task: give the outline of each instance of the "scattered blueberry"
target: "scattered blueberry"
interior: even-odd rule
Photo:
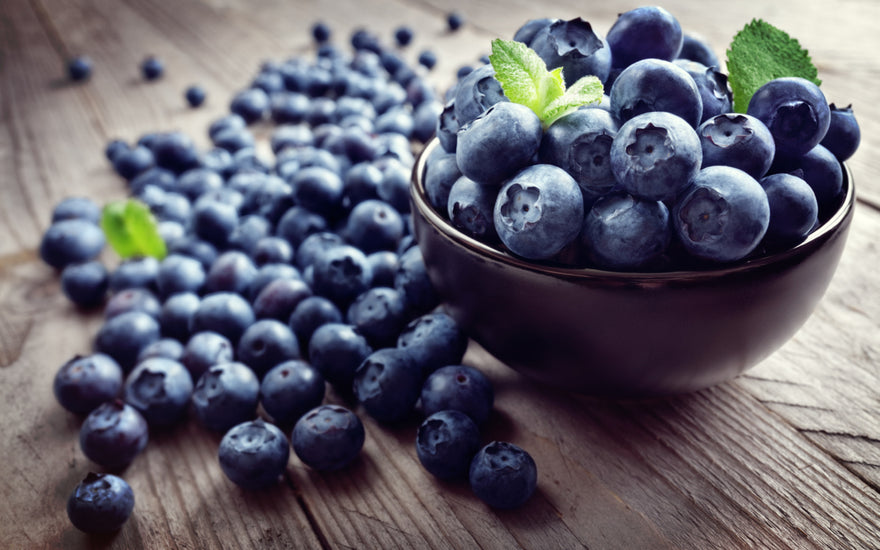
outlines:
[[[275,484],[286,468],[290,452],[288,440],[282,431],[274,425],[259,419],[239,424],[230,429],[221,440],[218,452],[218,457],[221,468],[226,476],[239,487],[250,490],[261,489]]]
[[[112,474],[98,473],[89,473],[76,487],[67,500],[67,514],[74,527],[86,533],[108,533],[119,530],[129,518],[134,506],[134,495],[130,486],[121,478]]]
[[[301,360],[288,360],[276,364],[264,376],[259,389],[260,403],[267,414],[278,424],[293,424],[304,414],[322,403],[325,393],[325,382],[319,371],[308,363]]]
[[[127,377],[124,389],[124,401],[139,411],[150,425],[164,426],[176,423],[185,415],[193,390],[193,383],[191,375],[181,363],[170,359],[157,357],[148,359],[137,365]]]
[[[461,412],[453,410],[443,410],[428,416],[419,427],[416,439],[416,451],[420,462],[426,470],[436,477],[446,480],[466,478],[472,459],[480,448],[480,432],[478,427],[470,417]]]
[[[356,398],[371,416],[384,423],[393,423],[403,420],[411,413],[419,397],[422,381],[421,369],[405,351],[398,348],[384,348],[371,353],[356,370],[354,378],[354,393]]]
[[[66,297],[77,306],[84,308],[93,308],[103,303],[109,286],[109,277],[107,269],[102,262],[95,260],[81,263],[69,264],[61,272],[61,288]]]
[[[154,56],[149,56],[143,60],[141,64],[141,73],[145,80],[155,80],[161,77],[164,72],[164,63],[158,58]]]
[[[69,60],[67,66],[67,72],[70,80],[77,82],[89,79],[93,70],[93,61],[87,56],[78,56]]]
[[[60,405],[69,411],[78,414],[87,414],[103,403],[119,395],[123,382],[123,373],[121,368],[110,356],[103,354],[94,354],[89,356],[76,355],[61,366],[55,376],[53,383],[53,392]]]
[[[291,444],[296,454],[304,464],[316,470],[325,471],[339,470],[349,465],[358,457],[365,440],[365,429],[359,417],[347,408],[336,405],[322,405],[304,414],[296,423],[291,436]]]
[[[449,365],[437,369],[427,377],[421,390],[421,406],[424,414],[430,415],[443,410],[455,410],[465,413],[479,425],[484,424],[488,419],[494,403],[494,391],[491,383],[485,375],[476,368],[462,365]]]
[[[537,467],[532,457],[525,451],[513,443],[495,441],[485,446],[476,453],[469,467],[469,483],[474,493],[491,507],[505,509],[515,508],[525,504],[537,488]]]
[[[194,108],[201,106],[204,102],[207,96],[205,89],[199,85],[190,85],[185,91],[184,95],[188,105]]]
[[[224,432],[236,425],[255,418],[259,399],[259,381],[253,371],[244,364],[237,362],[224,362],[210,367],[198,380],[191,396],[194,413],[201,423],[212,430]]]
[[[70,264],[89,261],[97,257],[104,247],[106,240],[103,232],[100,227],[91,221],[84,219],[65,219],[51,224],[43,235],[40,245],[39,252],[41,259],[49,265],[59,270]]]
[[[146,447],[148,440],[148,424],[138,410],[118,398],[104,403],[95,409],[87,416],[80,429],[79,439],[81,450],[88,459],[110,470],[118,471],[126,468]]]

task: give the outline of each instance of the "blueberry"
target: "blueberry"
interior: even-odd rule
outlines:
[[[348,308],[346,315],[347,322],[355,326],[367,339],[374,348],[388,347],[394,345],[400,332],[407,320],[407,312],[403,294],[393,288],[385,287],[373,287],[359,295]]]
[[[414,33],[411,27],[407,26],[401,26],[394,30],[394,35],[395,41],[399,47],[406,47],[411,43]]]
[[[441,311],[436,311],[416,318],[409,322],[399,335],[396,343],[397,347],[406,350],[420,367],[425,378],[441,367],[460,364],[468,345],[468,338],[451,316]]]
[[[424,183],[425,190],[429,203],[437,210],[441,212],[445,211],[449,201],[449,194],[453,185],[462,175],[454,153],[446,153],[443,148],[437,148],[429,155],[425,162]]]
[[[428,273],[420,247],[414,246],[404,251],[400,256],[398,268],[394,281],[394,287],[397,291],[402,293],[409,313],[416,315],[423,314],[437,305],[440,301]]]
[[[530,164],[540,145],[543,133],[541,121],[531,109],[521,104],[509,102],[502,102],[492,106],[472,121],[461,128],[458,134],[456,153],[456,161],[463,175],[483,184],[496,186]]]
[[[54,223],[68,219],[81,219],[92,222],[97,225],[100,221],[101,215],[101,209],[91,198],[76,196],[71,196],[63,199],[56,204],[52,211],[51,222]]]
[[[290,360],[277,363],[265,375],[260,385],[260,401],[264,410],[278,424],[293,424],[306,413],[322,403],[325,393],[325,382],[319,371],[303,360]]]
[[[224,432],[236,425],[255,418],[259,399],[259,381],[253,371],[244,364],[237,362],[224,362],[210,367],[198,380],[191,397],[194,412],[199,421],[208,428],[215,431]]]
[[[119,176],[127,180],[131,180],[140,174],[155,166],[155,158],[153,152],[143,145],[138,145],[129,149],[120,152],[116,154],[112,161],[113,167]]]
[[[207,95],[205,89],[199,85],[192,85],[186,88],[184,95],[186,101],[189,106],[195,108],[201,106],[204,102]]]
[[[151,357],[161,357],[180,361],[183,355],[184,349],[184,345],[178,340],[171,338],[162,338],[143,348],[138,356],[137,362],[139,363]]]
[[[394,250],[404,233],[405,229],[403,220],[398,211],[385,202],[375,199],[368,199],[357,204],[350,212],[346,223],[345,232],[348,242],[357,247],[367,254],[381,250]]]
[[[426,101],[420,105],[413,111],[412,118],[413,125],[412,134],[412,138],[422,143],[426,143],[434,137],[437,118],[443,109],[442,104],[436,101]]]
[[[537,484],[537,469],[534,460],[526,451],[512,443],[493,441],[478,451],[469,466],[469,483],[474,493],[491,507],[503,509],[515,508],[525,504],[535,491]]]
[[[225,151],[230,154],[230,170],[235,170],[235,163],[234,159],[231,155],[243,150],[249,149],[255,147],[255,139],[253,134],[246,128],[241,129],[235,128],[229,128],[218,132],[212,137],[212,142],[217,149]],[[256,113],[251,116],[258,116]]]
[[[395,251],[387,250],[380,250],[367,255],[367,259],[370,266],[371,276],[370,287],[393,287],[395,274],[399,265],[399,256]]]
[[[154,56],[148,56],[141,62],[141,73],[145,80],[155,80],[161,77],[164,72],[164,64],[160,59]]]
[[[181,363],[167,358],[150,358],[138,364],[126,379],[124,390],[125,401],[139,411],[150,425],[165,426],[175,423],[181,419],[186,412],[193,389],[193,383],[191,375]]]
[[[107,303],[104,312],[105,319],[110,319],[118,315],[132,311],[139,311],[158,319],[161,312],[161,304],[153,292],[145,288],[134,287],[120,291],[114,294]]]
[[[763,85],[754,93],[749,102],[747,113],[759,119],[767,126],[774,137],[777,153],[789,156],[802,155],[820,143],[830,126],[830,108],[822,92],[817,85],[805,79],[797,77],[785,77],[772,80]]]
[[[741,259],[754,250],[766,232],[769,223],[770,211],[766,193],[756,180],[741,170],[725,166],[711,166],[701,170],[677,202],[672,212],[672,223],[678,237],[687,252],[699,258],[717,262],[731,262]]]
[[[756,179],[763,177],[769,170],[775,156],[776,148],[772,135],[763,122],[747,114],[727,113],[720,114],[705,121],[698,129],[703,157],[702,166],[726,165],[743,170]]]
[[[70,79],[71,80],[77,82],[89,79],[93,70],[93,61],[87,56],[76,56],[68,61],[67,66],[67,73]]]
[[[277,279],[267,284],[254,299],[253,308],[255,316],[259,319],[275,319],[286,322],[299,303],[312,295],[312,290],[302,279],[292,277]]]
[[[702,160],[702,151],[699,137],[695,131],[685,120],[671,113],[659,111],[638,115],[622,125],[611,147],[611,164],[622,190],[635,196],[649,200],[672,200],[695,177],[700,168]]]
[[[117,155],[130,149],[127,142],[121,139],[115,138],[109,140],[105,146],[104,152],[107,159],[112,165]]]
[[[311,296],[302,300],[294,309],[289,318],[289,325],[303,346],[307,345],[313,334],[318,327],[328,323],[341,323],[343,319],[342,313],[336,305],[328,299],[320,296]]]
[[[211,266],[206,276],[204,291],[210,293],[217,292],[231,292],[243,295],[247,293],[258,272],[257,267],[246,253],[238,250],[228,250],[218,256]]]
[[[494,242],[497,238],[493,218],[494,205],[497,195],[495,189],[478,183],[468,177],[462,176],[452,185],[449,194],[446,212],[452,225],[466,234],[486,243]]]
[[[239,250],[252,257],[257,244],[261,239],[271,236],[272,230],[272,223],[263,215],[254,213],[239,217],[236,225],[229,237],[228,246],[231,249]]]
[[[850,158],[859,147],[861,134],[859,125],[854,115],[851,105],[841,108],[832,103],[829,107],[830,111],[830,121],[828,129],[820,144],[832,152],[837,159],[842,162]]]
[[[325,471],[339,470],[351,464],[358,456],[365,440],[365,430],[359,417],[351,411],[338,405],[322,405],[308,412],[299,419],[294,427],[291,437],[291,444],[296,454],[304,464],[316,470]]]
[[[188,340],[191,333],[189,328],[192,317],[197,309],[200,301],[199,296],[192,292],[182,292],[170,296],[163,302],[161,311],[159,317],[161,328],[161,332],[163,336],[177,339],[179,341],[184,342]]]
[[[612,54],[614,67],[624,68],[642,59],[653,58],[670,61],[677,57],[682,47],[683,35],[680,25],[676,18],[663,8],[655,6],[648,6],[634,9],[620,14],[608,32],[606,38]]]
[[[610,192],[617,184],[612,167],[610,157],[611,146],[620,126],[611,114],[603,109],[579,109],[556,120],[543,134],[538,157],[540,162],[558,166],[574,177],[580,187],[585,199],[592,200]]]
[[[370,267],[365,254],[351,245],[341,244],[327,249],[316,258],[314,265],[314,280],[313,289],[316,294],[326,297],[342,307],[346,307],[350,302],[369,287],[371,278]]]
[[[189,372],[193,380],[198,381],[204,373],[215,365],[228,363],[233,361],[234,349],[228,338],[215,332],[207,331],[195,332],[187,342],[179,360]]]
[[[123,378],[123,372],[119,365],[108,355],[98,353],[89,356],[76,355],[61,366],[55,376],[53,383],[53,392],[58,402],[67,410],[76,414],[86,414],[90,412],[101,404],[117,396],[122,388]]]
[[[103,353],[112,357],[127,373],[134,365],[142,349],[160,338],[160,326],[154,317],[141,311],[129,311],[106,320],[95,337],[94,346],[96,352]]]
[[[457,133],[460,127],[455,115],[455,104],[454,99],[447,101],[447,102],[438,116],[435,129],[435,133],[443,150],[448,153],[454,153],[457,148]]]
[[[704,38],[691,33],[684,33],[681,48],[678,55],[678,59],[685,59],[697,62],[707,67],[715,67],[716,69],[721,67],[718,57],[714,51]]]
[[[326,216],[332,216],[337,214],[341,206],[343,193],[343,183],[338,174],[326,168],[314,166],[302,169],[291,180],[294,198],[297,204],[313,212]]]
[[[416,439],[416,451],[420,462],[427,471],[438,478],[446,480],[459,479],[467,477],[471,461],[480,448],[480,434],[479,429],[472,419],[465,414],[454,410],[443,410],[428,416],[419,427]]]
[[[299,269],[303,270],[312,265],[328,250],[339,245],[344,244],[344,240],[339,234],[328,231],[317,231],[306,236],[298,246],[294,262]]]
[[[200,164],[199,153],[192,139],[182,132],[175,131],[159,134],[157,137],[152,148],[157,166],[167,169],[177,174],[181,174],[191,169],[198,168]]]
[[[669,61],[657,59],[646,59],[636,62],[624,69],[615,80],[610,90],[611,112],[623,123],[638,115],[654,111],[664,111],[677,115],[685,120],[692,128],[696,128],[702,120],[703,107],[700,91],[695,81],[687,71]]]
[[[259,267],[256,276],[252,279],[247,291],[247,297],[253,302],[259,296],[260,292],[277,279],[298,279],[302,280],[302,276],[298,269],[291,265],[284,263],[268,263]]]
[[[292,262],[294,253],[291,245],[286,239],[269,235],[258,240],[250,252],[251,257],[256,265],[260,267],[271,264],[289,264]]]
[[[201,262],[197,259],[177,253],[167,255],[161,262],[156,280],[159,296],[165,297],[184,292],[199,293],[203,289],[206,278],[205,268]]]
[[[403,162],[398,155],[383,165],[382,169],[383,177],[377,191],[380,199],[389,204],[402,214],[406,214],[410,212],[409,189],[411,174],[412,159],[408,158]],[[404,142],[409,143],[405,138]]]
[[[232,99],[229,107],[231,112],[240,116],[248,125],[259,121],[267,117],[270,111],[270,100],[268,95],[262,88],[248,88],[235,94]]]
[[[72,524],[81,531],[88,533],[108,533],[119,530],[129,518],[134,506],[134,495],[129,484],[119,477],[111,474],[90,472],[76,487],[67,500],[67,514]]]
[[[326,23],[322,21],[318,21],[313,24],[311,28],[312,36],[316,43],[324,43],[329,41],[332,33],[330,27]]]
[[[290,448],[287,438],[279,428],[260,419],[237,424],[225,434],[221,441],[218,452],[218,457],[221,468],[226,476],[239,487],[250,490],[261,489],[275,484],[286,468],[290,453]]]
[[[462,365],[448,365],[438,368],[428,376],[421,389],[421,406],[425,415],[430,415],[443,410],[456,410],[468,415],[476,424],[481,425],[486,422],[491,412],[494,401],[494,391],[490,381],[482,372],[475,368]]]
[[[256,319],[250,303],[237,293],[229,292],[217,292],[204,296],[193,316],[190,329],[194,332],[207,331],[213,331],[227,337],[235,346],[243,333]]]
[[[69,264],[85,262],[96,258],[107,241],[101,228],[94,223],[84,219],[68,219],[52,223],[42,236],[39,251],[40,256],[43,261],[56,269],[61,270]]]
[[[701,119],[701,123],[717,115],[728,113],[732,110],[732,93],[728,84],[727,76],[714,67],[687,60],[677,59],[674,64],[684,69],[694,80],[700,93],[703,108]]]
[[[605,40],[595,33],[589,23],[578,17],[569,21],[557,20],[544,27],[534,35],[529,45],[545,62],[548,68],[562,67],[566,85],[570,86],[584,76],[593,75],[603,82],[607,80],[612,61],[611,50]]]
[[[435,53],[431,50],[423,50],[418,57],[418,63],[424,67],[429,70],[433,69],[437,61],[437,57]]]
[[[300,357],[299,345],[296,337],[291,330],[288,325],[273,319],[264,319],[256,322],[247,328],[243,334],[237,346],[237,356],[239,360],[247,365],[261,378],[268,371],[280,363]]]
[[[536,163],[513,177],[500,190],[494,208],[494,225],[500,239],[511,252],[528,259],[547,259],[558,253],[576,237],[583,222],[584,204],[582,193],[577,183],[567,172],[556,166]]]
[[[461,13],[453,11],[448,14],[446,20],[448,28],[450,32],[454,32],[458,30],[463,26],[465,22],[465,18]]]
[[[495,77],[495,73],[492,65],[483,65],[472,72],[459,82],[453,104],[455,119],[460,127],[474,119],[496,103],[510,101],[504,94],[500,84]]]
[[[672,231],[667,207],[661,202],[637,198],[627,194],[612,194],[598,199],[586,215],[580,239],[581,244],[587,251],[589,257],[598,267],[614,270],[632,270],[645,267],[665,253],[671,239]]]
[[[535,36],[544,29],[559,20],[552,18],[536,18],[528,20],[516,30],[512,39],[530,46]]]
[[[177,190],[187,196],[190,200],[194,201],[211,191],[222,189],[224,184],[222,176],[214,170],[206,168],[193,168],[181,174],[177,180]]]
[[[227,246],[230,236],[238,223],[238,215],[236,207],[213,200],[199,200],[193,209],[191,221],[193,231],[197,237],[221,248]]]
[[[302,93],[296,92],[284,92],[273,94],[270,98],[270,115],[273,121],[277,124],[298,124],[304,121],[309,108],[310,102],[308,96]],[[282,130],[283,126],[275,130],[277,131]],[[308,128],[303,125],[303,129]],[[302,132],[302,130],[297,130],[297,132]]]
[[[103,263],[97,260],[80,263],[68,264],[61,272],[61,287],[64,294],[71,302],[82,308],[90,308],[95,307],[103,303],[109,286],[109,275]]]
[[[759,181],[767,194],[770,211],[770,221],[764,238],[768,243],[785,246],[792,246],[804,240],[817,223],[818,217],[818,205],[815,194],[810,186],[802,179],[790,174],[781,173],[768,176]]]
[[[362,162],[354,165],[346,172],[344,180],[343,201],[347,206],[352,207],[365,200],[372,199],[378,199],[378,189],[382,181],[383,177],[382,171],[373,163],[369,162]]]
[[[412,412],[418,399],[423,379],[420,367],[414,361],[410,355],[403,350],[396,348],[385,348],[375,351],[369,355],[356,370],[353,383],[355,397],[372,417],[384,423],[393,423],[401,421]]]
[[[329,321],[318,326],[311,335],[308,344],[308,354],[311,365],[329,382],[340,392],[347,394],[351,392],[355,372],[364,360],[374,351],[365,337],[355,326],[337,321]]]
[[[799,175],[812,188],[817,200],[819,208],[819,220],[826,220],[836,211],[839,206],[843,190],[843,172],[840,163],[834,155],[822,145],[818,145],[799,157],[791,158],[781,155],[777,155],[770,173],[783,172],[795,173],[799,170]]]
[[[148,440],[148,424],[142,415],[133,407],[118,399],[104,402],[87,416],[80,429],[79,439],[81,450],[88,459],[110,470],[118,471],[126,468],[146,447]]]

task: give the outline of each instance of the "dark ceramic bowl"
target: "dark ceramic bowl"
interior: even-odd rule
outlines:
[[[450,313],[473,339],[505,364],[541,382],[578,393],[612,396],[651,396],[695,391],[731,379],[770,355],[792,337],[809,317],[828,286],[841,256],[854,210],[855,193],[850,171],[844,166],[844,198],[838,210],[802,243],[788,250],[735,265],[708,270],[649,273],[627,273],[532,264],[462,234],[430,206],[421,180],[428,152],[438,144],[434,141],[425,148],[414,169],[411,191],[414,230],[431,279]]]

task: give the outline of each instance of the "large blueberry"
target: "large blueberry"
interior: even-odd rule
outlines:
[[[191,397],[194,413],[201,423],[212,430],[224,432],[232,427],[255,417],[259,400],[259,382],[253,371],[244,364],[237,362],[225,362],[211,367],[199,378]]]
[[[68,517],[73,525],[81,531],[88,533],[108,533],[119,530],[129,518],[134,506],[134,494],[129,484],[119,477],[111,474],[90,472],[76,487],[67,500],[66,508]]]
[[[207,331],[195,332],[187,342],[180,357],[180,361],[190,373],[193,380],[198,381],[203,374],[215,365],[231,362],[234,356],[234,349],[228,338],[215,332]]]
[[[329,382],[339,391],[346,394],[351,392],[355,372],[364,360],[374,351],[367,339],[355,326],[337,321],[323,323],[313,331],[308,342],[308,355],[312,366],[320,372],[325,379]]]
[[[371,353],[356,370],[353,385],[355,396],[369,414],[381,422],[388,423],[398,422],[405,418],[412,412],[419,397],[422,383],[421,369],[407,352],[398,348],[384,348]]]
[[[480,183],[491,185],[497,185],[528,165],[538,150],[543,133],[541,121],[531,109],[518,103],[504,102],[492,106],[459,130],[456,154],[456,161],[462,174]]]
[[[767,194],[770,210],[770,220],[765,238],[768,243],[784,246],[791,246],[803,240],[816,225],[818,218],[818,205],[815,194],[810,186],[803,179],[790,174],[781,173],[767,176],[759,181]]]
[[[177,422],[185,415],[193,389],[192,376],[180,362],[164,358],[150,358],[137,365],[127,378],[124,390],[125,401],[139,411],[150,425],[168,425]]]
[[[165,298],[177,293],[189,292],[197,294],[201,292],[206,280],[206,273],[203,264],[197,259],[181,254],[175,253],[167,256],[161,261],[156,278],[157,287],[160,295]]]
[[[575,111],[556,120],[544,133],[539,151],[540,162],[559,166],[575,178],[587,200],[594,199],[611,191],[617,183],[611,166],[610,153],[612,142],[618,131],[620,125],[609,112],[603,109],[594,109],[588,108]]]
[[[614,67],[624,68],[642,59],[653,58],[671,61],[677,57],[682,47],[683,37],[681,26],[675,17],[663,8],[656,6],[646,6],[633,9],[620,14],[608,32],[606,38],[612,54],[612,60]]]
[[[470,417],[463,413],[453,410],[443,410],[428,416],[419,427],[416,438],[416,451],[420,462],[426,470],[436,477],[447,480],[467,477],[470,464],[473,457],[480,448],[480,432],[478,427]]]
[[[456,410],[466,414],[479,425],[484,424],[488,419],[494,403],[494,389],[488,378],[479,370],[473,367],[462,365],[447,365],[436,370],[427,377],[421,389],[421,406],[424,414],[430,415],[443,410]]]
[[[774,138],[778,153],[789,156],[797,156],[805,153],[820,143],[830,126],[830,108],[823,93],[817,85],[805,79],[797,77],[784,77],[772,80],[763,85],[754,93],[749,102],[747,113],[761,120],[769,129]]]
[[[399,336],[397,342],[397,347],[404,349],[411,355],[426,377],[441,367],[460,364],[468,345],[468,337],[451,316],[442,311],[436,311],[421,316],[409,322]]]
[[[509,100],[504,94],[500,84],[496,78],[494,68],[487,64],[474,70],[458,83],[453,105],[455,118],[460,128],[481,114],[491,106],[500,102],[508,102]]]
[[[611,163],[622,190],[635,196],[650,200],[672,200],[695,177],[700,168],[702,160],[702,151],[698,135],[686,121],[671,113],[657,111],[639,115],[622,125],[611,147]]]
[[[533,458],[525,450],[511,443],[495,441],[485,446],[476,453],[469,467],[469,483],[474,493],[491,507],[504,509],[520,507],[533,495],[537,485],[537,468]]]
[[[221,440],[218,452],[218,459],[222,470],[228,479],[240,487],[249,490],[261,489],[275,484],[286,469],[290,452],[289,442],[283,432],[277,427],[260,419],[256,419],[239,424],[230,429]]]
[[[313,289],[316,294],[327,297],[342,307],[346,307],[358,295],[369,288],[371,278],[370,267],[365,254],[354,246],[341,244],[328,249],[318,256],[314,263],[313,284]]]
[[[359,417],[351,411],[338,405],[322,405],[308,412],[299,419],[294,427],[291,437],[291,444],[296,454],[304,464],[317,470],[326,471],[338,470],[349,465],[358,457],[365,440],[365,430]]]
[[[55,268],[60,270],[70,264],[91,260],[99,255],[106,242],[104,234],[100,227],[91,221],[81,218],[58,221],[49,226],[42,238],[39,250],[40,257],[46,263]]]
[[[497,239],[493,218],[494,206],[497,196],[497,190],[493,187],[483,185],[465,176],[461,176],[454,182],[449,191],[445,212],[453,226],[465,233],[483,242],[490,243]]]
[[[95,354],[87,356],[76,355],[61,366],[55,376],[53,383],[53,392],[58,402],[67,410],[77,414],[85,414],[90,412],[101,404],[117,396],[122,388],[123,376],[122,368],[109,356],[104,354]]]
[[[163,304],[159,317],[161,328],[161,332],[163,336],[177,339],[179,341],[184,342],[188,340],[190,336],[190,325],[191,319],[198,307],[200,299],[197,294],[190,292],[183,292],[167,297]]]
[[[731,262],[741,259],[753,251],[763,237],[769,224],[770,212],[767,196],[760,184],[753,178],[741,170],[725,166],[711,166],[701,170],[676,204],[672,213],[672,224],[685,250],[696,257],[718,262]]]
[[[266,412],[277,424],[293,424],[304,414],[322,403],[325,393],[325,381],[321,374],[314,367],[302,360],[289,360],[277,364],[266,373],[260,385],[259,393],[262,406]]]
[[[584,76],[593,75],[603,82],[607,79],[612,64],[611,51],[604,39],[595,33],[590,24],[579,17],[571,20],[557,20],[546,26],[536,33],[529,46],[544,60],[548,68],[553,69],[562,66],[565,83],[570,86]]]
[[[104,301],[109,284],[109,276],[106,267],[98,259],[81,263],[69,264],[61,271],[61,287],[64,294],[71,302],[82,308],[90,308],[98,306]]]
[[[242,335],[237,347],[237,356],[239,360],[249,366],[259,377],[263,376],[266,372],[280,363],[301,357],[297,338],[287,324],[274,319],[262,319],[249,326]]]
[[[653,111],[664,111],[680,116],[694,129],[701,123],[703,110],[701,94],[694,80],[685,70],[671,62],[658,59],[644,59],[633,64],[622,71],[614,82],[610,91],[611,111],[622,123],[638,115]]]
[[[127,372],[134,366],[142,349],[160,338],[160,326],[154,317],[141,311],[130,311],[106,320],[96,335],[94,343],[95,351],[109,355]]]
[[[599,199],[586,215],[580,241],[591,261],[603,268],[619,270],[636,269],[647,266],[665,252],[671,239],[672,231],[667,207],[661,202],[636,198],[627,194],[613,194]]]
[[[89,414],[81,426],[79,437],[80,448],[88,459],[106,468],[117,471],[126,468],[146,447],[148,440],[148,423],[138,411],[118,398],[104,403]]]
[[[727,76],[715,67],[709,66],[693,61],[681,59],[676,59],[674,64],[684,69],[694,80],[700,93],[703,108],[701,119],[701,123],[716,115],[730,112],[732,105],[732,93],[728,84]]]
[[[494,208],[494,222],[499,238],[511,252],[528,259],[547,259],[555,255],[574,239],[580,230],[584,215],[584,203],[582,193],[577,183],[567,172],[556,166],[545,164],[537,164],[525,169],[516,175],[500,190]]]
[[[238,294],[230,292],[218,292],[205,296],[200,302],[198,307],[193,315],[190,328],[192,332],[209,331],[214,331],[228,338],[233,344],[237,344],[239,339],[244,332],[256,319],[252,308],[248,301]]]
[[[404,221],[399,212],[386,202],[374,199],[369,199],[356,204],[349,214],[345,228],[345,234],[348,242],[357,247],[367,254],[380,250],[394,250],[405,231]]]
[[[703,157],[702,166],[726,165],[741,169],[756,179],[764,176],[772,164],[776,150],[775,143],[769,129],[760,120],[747,114],[725,113],[706,120],[698,129]]]

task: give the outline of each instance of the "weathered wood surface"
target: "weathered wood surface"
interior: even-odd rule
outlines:
[[[411,61],[422,47],[432,47],[441,59],[429,78],[440,88],[447,86],[459,65],[475,63],[493,36],[509,36],[528,17],[585,17],[603,33],[628,3],[489,1],[346,0],[322,2],[203,0],[6,0],[0,3],[0,383],[0,489],[0,548],[214,548],[406,548],[419,547],[576,548],[880,548],[880,307],[876,235],[880,234],[880,165],[877,96],[880,4],[870,0],[774,2],[664,2],[688,30],[699,30],[721,53],[730,37],[752,17],[762,17],[798,37],[813,55],[830,101],[853,103],[863,129],[862,148],[850,163],[860,198],[848,245],[828,293],[804,328],[774,356],[734,381],[700,393],[671,399],[631,402],[593,400],[536,387],[473,346],[465,361],[485,369],[497,388],[497,406],[485,437],[511,440],[531,451],[539,466],[539,492],[523,509],[498,513],[483,506],[464,485],[438,482],[421,470],[412,445],[416,422],[388,430],[365,418],[368,436],[362,457],[351,469],[332,475],[317,474],[292,457],[284,484],[252,495],[227,482],[215,461],[218,438],[190,422],[167,433],[154,434],[148,449],[124,474],[138,495],[134,517],[116,537],[89,538],[70,526],[63,509],[69,491],[91,466],[77,446],[79,420],[56,405],[50,387],[56,369],[75,352],[87,352],[101,315],[79,313],[60,296],[56,274],[39,262],[34,252],[53,205],[64,196],[82,194],[101,200],[124,196],[124,186],[107,168],[102,146],[113,136],[132,140],[147,131],[181,129],[204,145],[207,123],[225,111],[230,95],[249,80],[262,60],[310,53],[309,26],[319,18],[330,23],[341,41],[357,26],[369,28],[388,41],[395,26],[406,22],[416,28],[416,41],[406,54]],[[82,51],[97,62],[92,81],[74,86],[64,82],[63,58]],[[166,78],[148,85],[138,78],[138,63],[148,53],[160,54],[167,62]],[[206,107],[192,111],[184,106],[182,89],[197,81],[211,94]],[[469,21],[459,33],[447,34],[443,15],[455,6]]]

